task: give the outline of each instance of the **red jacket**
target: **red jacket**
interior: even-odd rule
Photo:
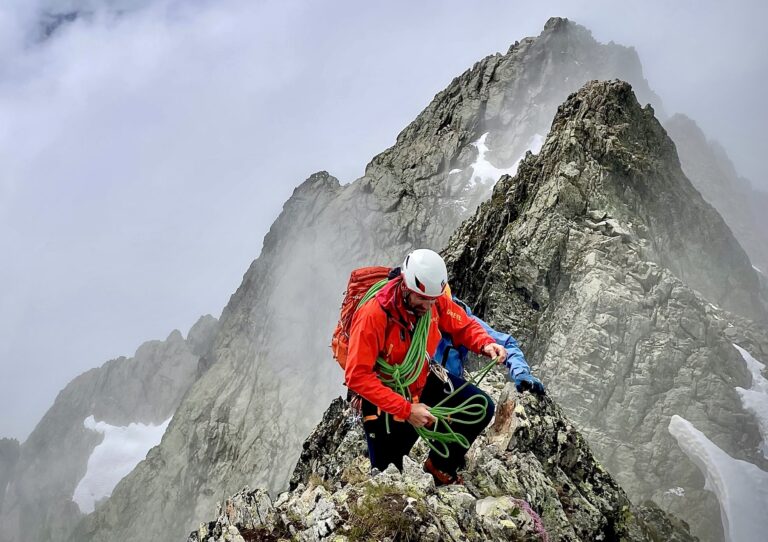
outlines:
[[[375,297],[356,311],[351,324],[348,355],[345,371],[345,380],[348,387],[384,411],[404,420],[410,416],[412,405],[408,400],[383,384],[377,376],[376,360],[380,356],[390,364],[399,364],[403,362],[411,342],[411,331],[415,326],[417,317],[405,308],[401,292],[402,277],[398,277],[386,285]],[[462,345],[479,354],[484,346],[496,342],[485,330],[448,296],[442,295],[432,307],[432,318],[427,341],[427,352],[432,358],[442,336],[441,331],[451,335],[455,343]],[[422,393],[429,371],[426,363],[421,375],[409,388],[411,394],[415,399]]]

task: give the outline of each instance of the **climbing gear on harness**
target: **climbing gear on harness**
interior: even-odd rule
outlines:
[[[405,284],[408,289],[418,294],[426,297],[435,298],[442,295],[447,284],[447,270],[444,260],[435,252],[428,249],[417,249],[407,255],[402,266],[402,272]]]
[[[445,391],[449,394],[454,392],[454,386],[452,380],[449,378],[448,373],[444,366],[434,363],[430,363],[430,369],[433,374],[445,384]]]

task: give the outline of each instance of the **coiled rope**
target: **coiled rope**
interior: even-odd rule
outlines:
[[[488,398],[482,394],[476,394],[455,407],[443,407],[444,403],[452,398],[471,383],[477,386],[497,362],[494,358],[472,378],[455,390],[436,405],[428,409],[436,419],[432,430],[425,427],[415,428],[416,432],[435,453],[444,458],[449,456],[448,444],[457,443],[467,450],[470,446],[468,439],[463,435],[454,431],[450,424],[471,424],[480,423],[486,416],[488,405]],[[379,370],[379,379],[387,386],[410,401],[412,400],[409,388],[420,376],[429,357],[426,347],[428,334],[431,323],[431,309],[418,319],[410,345],[402,364],[390,364],[381,358],[376,359]],[[358,304],[357,309],[374,297],[389,280],[383,279],[372,286]],[[386,412],[385,425],[389,435],[389,416]]]

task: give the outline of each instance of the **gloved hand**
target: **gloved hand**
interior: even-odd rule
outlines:
[[[523,371],[512,377],[513,378],[517,391],[522,393],[527,390],[538,395],[545,395],[545,388],[542,382],[537,378],[526,371]]]

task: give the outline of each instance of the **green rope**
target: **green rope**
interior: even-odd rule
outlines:
[[[375,296],[389,281],[389,279],[385,278],[372,285],[357,305],[356,310],[359,310],[364,304]]]
[[[478,373],[478,378],[467,381],[436,405],[429,408],[430,413],[437,419],[432,430],[425,427],[415,428],[416,432],[435,453],[444,458],[449,457],[448,445],[455,442],[465,449],[469,449],[470,444],[464,435],[455,432],[449,423],[460,424],[471,424],[480,423],[486,416],[489,401],[485,395],[477,394],[468,398],[460,404],[454,407],[445,407],[441,406],[471,383],[477,386],[488,373],[497,363],[494,358]],[[439,431],[442,425],[445,431]],[[458,414],[462,418],[456,418]],[[481,401],[476,401],[477,397]]]
[[[496,363],[495,358],[479,371],[476,378],[469,380],[429,410],[436,419],[432,430],[425,427],[415,428],[416,432],[435,453],[444,458],[449,456],[448,445],[455,442],[467,450],[471,446],[465,435],[455,432],[450,424],[471,424],[480,423],[487,413],[488,401],[486,395],[476,394],[455,407],[443,407],[442,405],[471,383],[478,385]],[[429,357],[426,347],[428,334],[431,323],[431,310],[418,319],[411,344],[402,363],[393,365],[380,358],[376,359],[380,372],[379,377],[382,383],[410,401],[411,397],[409,388],[420,376]],[[383,279],[372,286],[358,304],[358,308],[375,296],[389,280]],[[390,433],[388,412],[385,416],[386,432]]]

